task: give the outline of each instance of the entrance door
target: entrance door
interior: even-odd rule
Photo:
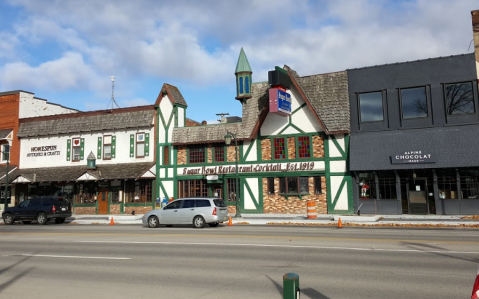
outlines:
[[[220,198],[222,198],[223,194],[222,193],[222,186],[220,185],[213,185],[212,191],[213,193],[213,197]]]
[[[101,189],[99,190],[98,199],[98,214],[108,214],[108,189]]]
[[[409,183],[408,193],[409,205],[409,214],[416,214],[423,215],[428,214],[428,203],[427,198],[428,200],[427,179],[425,178],[417,178],[414,180],[410,180]]]

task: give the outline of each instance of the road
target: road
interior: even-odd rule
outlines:
[[[20,225],[0,225],[0,298],[208,298],[282,298],[282,276],[290,271],[300,276],[301,298],[327,299],[354,298],[386,299],[391,298],[470,298],[479,260],[479,229],[422,229],[385,228],[290,226],[262,226],[240,225],[198,229],[178,227],[151,229],[137,225]]]

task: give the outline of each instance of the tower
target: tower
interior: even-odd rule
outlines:
[[[249,63],[244,51],[242,47],[240,53],[238,60],[235,72],[236,80],[237,94],[236,99],[243,103],[248,99],[252,97],[251,93],[252,75],[252,70]]]

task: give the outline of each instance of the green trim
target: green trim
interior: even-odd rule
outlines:
[[[175,104],[173,111],[174,117],[174,127],[178,127],[178,108]]]
[[[335,146],[338,150],[340,153],[342,158],[346,158],[346,154],[344,150],[341,147],[338,141],[337,141],[335,136],[331,136],[331,139]]]
[[[145,133],[145,151],[144,153],[145,157],[149,156],[150,140],[150,135],[149,133]]]
[[[166,191],[166,190],[163,185],[163,181],[159,181],[159,184],[158,184],[161,190],[165,196],[169,199],[170,197]]]
[[[301,110],[306,106],[308,105],[305,103],[304,103],[301,105],[290,114],[292,115]]]
[[[81,138],[80,141],[80,160],[84,160],[84,138]]]
[[[67,161],[71,161],[71,139],[68,139],[67,142]]]
[[[346,183],[346,177],[342,177],[342,179],[341,183],[333,200],[331,203],[332,206],[334,210],[335,210],[337,202],[342,193],[344,186]]]
[[[292,123],[289,125],[300,132],[300,134],[304,134],[305,132],[301,129]]]
[[[116,158],[116,135],[114,135],[112,136],[111,147],[111,151],[112,159]]]
[[[252,141],[248,147],[248,148],[246,152],[244,158],[244,160],[245,162],[251,150],[256,142],[256,139]],[[258,156],[257,159],[255,160],[258,160]]]
[[[161,109],[159,115],[159,116],[163,125],[163,126],[166,130],[167,125],[164,119],[163,114],[161,111]]]
[[[97,159],[102,159],[102,141],[103,137],[98,137],[98,142],[97,155]]]
[[[134,139],[135,134],[130,134],[130,157],[134,157],[134,143],[135,137]]]

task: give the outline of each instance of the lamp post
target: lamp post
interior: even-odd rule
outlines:
[[[4,211],[8,206],[7,198],[8,194],[8,180],[9,166],[10,152],[11,142],[9,139],[8,144],[8,152],[4,151],[0,151],[3,156],[4,160],[6,160],[6,173],[4,197]]]
[[[236,203],[236,211],[235,218],[241,218],[240,205],[240,190],[238,172],[238,152],[237,137],[235,133],[230,133],[232,132],[227,131],[227,133],[224,138],[225,138],[225,142],[228,147],[231,143],[231,139],[233,138],[235,143],[235,169],[236,195],[236,199],[235,197]]]

